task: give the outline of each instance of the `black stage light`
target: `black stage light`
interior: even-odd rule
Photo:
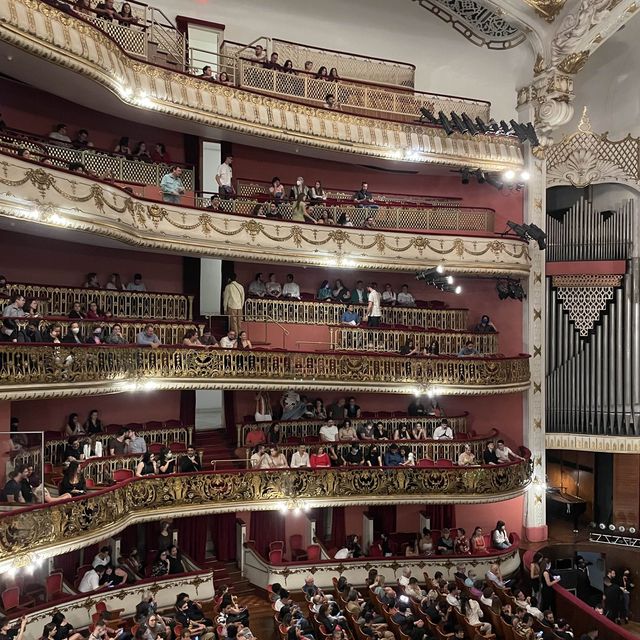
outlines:
[[[500,300],[504,300],[509,298],[509,289],[508,282],[503,280],[498,280],[496,284],[496,289]]]
[[[540,145],[540,143],[536,133],[534,125],[530,122],[523,126],[527,133],[527,136],[530,142],[532,147],[536,147]]]
[[[417,273],[416,276],[416,280],[422,280],[429,284],[434,280],[440,278],[444,272],[444,268],[442,265],[438,265],[435,267],[429,268]]]
[[[479,117],[476,117],[476,120],[475,120],[477,128],[479,129],[482,134],[487,134],[490,130],[489,126]]]
[[[510,280],[508,285],[509,291],[509,297],[521,301],[526,297],[524,290],[520,282],[514,280]]]
[[[515,222],[511,221],[507,221],[507,226],[517,235],[524,240],[528,240],[527,234],[527,230],[525,226]]]
[[[470,169],[466,167],[462,168],[461,172],[462,176],[462,184],[469,184],[470,178]]]
[[[525,127],[521,125],[513,119],[511,119],[510,122],[511,127],[519,139],[522,144],[528,140],[528,135]]]
[[[482,184],[486,182],[486,176],[483,170],[479,168],[479,169],[476,170],[475,174],[479,184]]]
[[[439,118],[439,122],[445,131],[448,136],[453,134],[454,130],[451,123],[443,111],[440,111],[438,115]]]
[[[510,127],[504,120],[500,120],[500,129],[501,133],[505,135],[509,135],[510,133]]]
[[[489,126],[492,131],[496,134],[500,133],[500,127],[492,117],[489,122]]]
[[[540,250],[546,250],[546,234],[541,228],[534,224],[528,224],[527,227],[527,235],[538,244]]]
[[[468,131],[472,135],[478,135],[478,130],[471,119],[464,111],[461,115],[463,121]]]
[[[425,120],[430,124],[439,124],[439,122],[432,112],[424,106],[420,108],[421,115],[421,119]]]
[[[487,175],[486,176],[486,182],[495,188],[500,191],[504,188],[504,183],[500,180],[490,174],[489,174]]]
[[[458,114],[452,111],[451,114],[451,119],[454,125],[458,130],[459,132],[464,134],[468,131],[466,126]]]

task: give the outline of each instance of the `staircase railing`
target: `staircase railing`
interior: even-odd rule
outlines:
[[[177,28],[175,24],[170,20],[162,10],[151,6],[148,9],[148,22],[150,26],[150,33],[149,37],[151,42],[155,42],[159,51],[163,52],[172,58],[181,71],[185,71],[186,61],[186,38]]]

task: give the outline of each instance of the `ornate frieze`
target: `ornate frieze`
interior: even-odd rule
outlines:
[[[103,540],[134,523],[204,513],[278,509],[283,502],[302,502],[312,507],[358,504],[394,504],[499,502],[521,494],[530,481],[530,462],[526,460],[505,465],[481,467],[422,468],[408,467],[397,468],[288,470],[198,473],[138,478],[115,486],[108,490],[73,500],[4,514],[0,521],[0,569],[7,569],[15,555],[27,550],[44,556],[58,554]]]
[[[352,268],[381,268],[399,271],[414,271],[428,264],[443,264],[449,272],[523,275],[528,273],[529,246],[518,239],[486,236],[423,234],[384,229],[362,229],[305,224],[228,214],[206,210],[191,209],[165,203],[151,203],[137,199],[121,189],[97,182],[86,176],[73,176],[51,169],[36,168],[33,164],[12,158],[0,162],[0,215],[40,225],[91,232],[135,246],[192,254],[321,266],[336,265]],[[153,313],[145,315],[164,317]]]

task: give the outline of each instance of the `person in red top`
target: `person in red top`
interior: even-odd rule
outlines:
[[[245,444],[252,447],[257,446],[255,445],[266,443],[266,437],[264,432],[259,428],[257,424],[253,424],[250,431],[247,434],[245,440]]]
[[[165,145],[162,143],[157,143],[151,153],[151,157],[152,161],[156,163],[160,163],[171,164],[172,162],[171,158],[166,149]]]
[[[310,464],[311,468],[327,468],[331,466],[331,462],[329,457],[326,451],[324,446],[319,446],[317,452],[311,453],[310,460]]]

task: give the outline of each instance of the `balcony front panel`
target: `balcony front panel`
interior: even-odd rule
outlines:
[[[604,435],[569,433],[547,433],[545,437],[547,450],[578,451],[585,451],[605,453],[636,454],[640,454],[640,436],[630,436]]]
[[[507,274],[524,276],[528,274],[530,261],[527,244],[518,239],[489,236],[462,236],[439,234],[425,234],[377,229],[361,229],[286,222],[232,215],[140,200],[119,188],[78,175],[72,176],[49,167],[41,168],[31,163],[12,157],[2,163],[0,177],[0,215],[40,225],[94,233],[131,245],[184,253],[251,260],[325,266],[341,265],[351,268],[381,268],[398,271],[413,271],[424,268],[425,264],[444,264],[449,271],[473,274]]]
[[[350,469],[207,472],[148,477],[133,479],[86,496],[48,505],[24,508],[0,516],[0,569],[7,569],[14,557],[25,553],[58,554],[105,539],[134,523],[203,513],[254,510],[274,510],[293,501],[313,507],[359,504],[482,503],[503,501],[522,494],[530,482],[530,461],[526,461],[497,466],[437,468],[354,468]]]
[[[452,166],[469,165],[487,170],[521,170],[523,165],[522,148],[517,139],[500,136],[475,136],[455,134],[449,137],[439,128],[357,116],[290,102],[275,96],[265,96],[241,89],[204,81],[189,75],[161,68],[131,57],[104,32],[89,23],[32,0],[8,0],[0,4],[0,37],[8,43],[68,70],[82,75],[119,96],[126,103],[197,123],[246,135],[329,150],[387,159],[402,159],[404,151],[413,153],[412,162],[434,163]]]
[[[280,389],[284,388],[342,390],[347,381],[352,392],[376,391],[390,393],[427,392],[436,386],[440,394],[490,395],[523,391],[529,387],[529,356],[484,358],[478,357],[452,358],[439,356],[416,358],[370,354],[351,354],[221,349],[194,349],[177,347],[141,348],[126,346],[66,346],[13,345],[0,348],[0,399],[22,399],[157,389],[256,389]]]

